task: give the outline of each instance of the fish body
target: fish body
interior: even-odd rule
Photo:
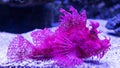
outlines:
[[[71,66],[71,67],[75,65],[81,64],[83,61],[83,59],[88,58],[93,56],[97,56],[100,58],[102,58],[109,48],[111,46],[109,40],[110,42],[110,40],[106,38],[102,40],[100,39],[99,39],[98,35],[100,32],[96,29],[99,27],[99,23],[94,23],[96,22],[91,21],[90,26],[93,28],[90,28],[86,27],[86,22],[87,18],[86,15],[86,11],[84,11],[79,14],[76,9],[75,10],[72,6],[70,9],[71,13],[66,11],[63,9],[60,10],[60,12],[64,15],[60,16],[60,24],[57,29],[53,32],[48,28],[46,28],[42,30],[37,30],[32,32],[31,35],[33,42],[34,43],[31,43],[23,37],[24,36],[19,35],[13,39],[13,40],[10,44],[8,48],[8,52],[7,53],[9,60],[13,61],[20,60],[30,59],[41,60],[49,60],[51,59],[56,61],[56,64],[61,65],[65,67]]]

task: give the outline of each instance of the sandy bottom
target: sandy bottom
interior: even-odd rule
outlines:
[[[110,30],[112,31],[106,29],[105,27],[106,21],[104,20],[93,20],[99,22],[100,24],[99,30],[103,31],[101,35],[103,35],[103,36],[106,35],[106,36],[111,38],[111,42],[112,46],[111,45],[110,49],[100,61],[96,61],[98,60],[94,58],[96,57],[92,58],[90,58],[84,61],[86,61],[86,62],[79,66],[75,66],[77,67],[80,68],[78,67],[85,68],[119,68],[120,66],[120,37],[116,36],[114,36],[107,33],[110,33],[114,31]],[[21,63],[22,62],[14,63],[7,63],[7,58],[6,56],[7,48],[10,42],[16,35],[17,34],[13,34],[4,32],[0,32],[0,67],[5,66],[9,66],[7,67],[16,65],[19,66],[17,65],[22,66],[26,66],[30,67],[28,66],[35,68],[35,66],[40,67],[53,67],[53,65],[50,65],[55,61],[49,60],[51,61],[46,61],[42,62],[44,61],[39,61],[27,60]],[[27,33],[22,34],[27,40],[31,41],[30,35],[29,37],[30,32],[29,32]],[[54,65],[54,67],[59,68],[58,66]],[[88,21],[89,23],[90,18]],[[94,59],[91,61],[89,60]],[[54,29],[55,28],[51,29],[54,30]],[[101,36],[99,37],[103,38]]]

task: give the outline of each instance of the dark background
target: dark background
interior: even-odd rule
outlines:
[[[35,29],[42,29],[46,27],[50,27],[55,26],[56,22],[58,22],[59,14],[60,14],[59,11],[60,8],[64,8],[64,9],[68,10],[71,5],[75,7],[79,12],[83,10],[84,8],[87,12],[87,17],[91,19],[104,19],[106,20],[120,13],[120,0],[10,0],[6,2],[2,0],[0,2],[0,32],[20,33],[24,33]]]

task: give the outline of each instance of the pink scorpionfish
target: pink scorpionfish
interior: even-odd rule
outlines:
[[[71,6],[70,8],[70,12],[65,11],[64,9],[60,9],[60,11],[62,14],[60,17],[60,24],[56,30],[54,32],[52,31],[48,28],[46,28],[42,30],[36,30],[31,33],[31,38],[32,36],[33,43],[32,43],[27,40],[21,35],[19,35],[13,39],[13,40],[10,44],[8,48],[7,55],[8,59],[11,61],[22,61],[26,59],[44,60],[53,60],[57,61],[55,63],[59,65],[66,66],[73,66],[79,64],[81,64],[83,61],[83,59],[88,58],[93,56],[97,56],[98,58],[102,58],[104,55],[108,50],[111,45],[110,44],[110,39],[108,39],[106,38],[101,40],[98,36],[99,32],[100,33],[97,29],[99,27],[99,23],[90,22],[91,29],[86,26],[86,20],[87,20],[86,16],[86,12],[84,11],[83,11],[79,14],[76,9]]]

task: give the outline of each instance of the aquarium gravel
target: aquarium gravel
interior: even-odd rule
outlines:
[[[99,30],[102,30],[102,34],[100,35],[105,35],[111,38],[111,41],[110,41],[112,45],[111,45],[110,49],[101,60],[96,59],[96,57],[91,57],[93,58],[84,59],[87,60],[98,61],[97,64],[95,61],[94,63],[90,62],[83,62],[83,64],[78,66],[78,68],[80,67],[83,68],[97,68],[95,67],[100,68],[119,68],[120,66],[120,58],[119,60],[120,54],[119,56],[120,52],[120,44],[119,46],[120,42],[119,43],[120,39],[119,37],[118,37],[107,34],[107,32],[112,32],[112,30],[109,30],[105,28],[105,25],[107,21],[105,20],[98,20],[88,19],[87,22],[92,21],[90,20],[95,21],[100,23],[100,24]],[[36,68],[47,67],[54,67],[59,68],[58,66],[53,64],[54,61],[51,60],[47,61],[41,61],[33,60],[27,59],[29,60],[23,60],[25,61],[21,62],[8,63],[7,57],[6,55],[8,46],[14,37],[16,37],[16,34],[13,34],[4,32],[0,32],[0,39],[1,37],[0,42],[1,42],[0,45],[0,67],[4,68],[8,67],[8,68],[13,66],[16,67],[14,66],[19,67],[28,67],[28,68],[32,66],[32,67]],[[30,33],[33,31],[22,34],[23,37],[32,42],[32,40],[30,36]],[[53,31],[57,28],[55,27],[50,29],[52,30]],[[99,36],[102,38],[104,37]],[[36,30],[38,30],[37,28]]]

